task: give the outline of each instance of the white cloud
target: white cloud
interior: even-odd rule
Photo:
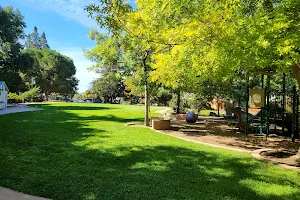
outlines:
[[[92,80],[93,80],[99,77],[99,76],[97,73],[89,71],[88,68],[93,65],[93,62],[90,61],[84,57],[84,54],[82,49],[80,48],[64,48],[60,49],[57,49],[59,52],[73,59],[75,65],[77,70],[76,72],[76,76],[78,80],[79,78],[79,86],[78,84],[79,91],[77,92],[81,93],[88,89]]]
[[[97,25],[94,19],[89,18],[87,13],[84,9],[86,6],[99,3],[99,1],[95,0],[22,0],[22,3],[26,3],[32,4],[30,5],[36,9],[38,9],[44,11],[51,11],[63,16],[67,19],[76,21],[85,26],[90,27],[96,27]]]

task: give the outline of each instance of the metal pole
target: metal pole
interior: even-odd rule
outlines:
[[[296,105],[297,99],[296,101],[297,96],[296,91],[296,86],[293,86],[293,104],[292,109],[293,107],[292,120],[292,132],[291,134],[292,142],[295,142],[295,135],[296,119]]]
[[[219,96],[217,96],[217,109],[218,117],[220,117],[220,111],[219,100]]]
[[[263,128],[262,129],[263,125],[263,121],[264,113],[265,102],[265,98],[263,99],[264,103],[264,107],[261,107],[260,123],[260,134],[262,134]],[[264,89],[264,74],[262,74],[261,77],[261,88]]]
[[[241,101],[242,89],[240,85],[239,87],[239,93],[238,106],[239,107],[241,108]]]
[[[246,125],[245,129],[245,133],[248,134],[249,122],[249,113],[248,109],[249,107],[249,75],[247,75],[247,84],[246,88],[247,86],[246,91],[247,89],[246,94],[246,103],[245,101],[246,107],[246,122],[245,127]]]
[[[275,126],[275,133],[277,133],[277,127],[276,123],[277,115],[277,99],[276,92],[274,96],[275,96],[275,101],[274,106],[275,104],[274,109],[274,120],[273,123],[274,121],[273,125]]]
[[[282,92],[282,133],[286,132],[285,131],[285,126],[284,122],[285,118],[285,108],[286,100],[285,102],[286,90],[286,77],[285,73],[283,73],[283,77]]]
[[[299,91],[297,91],[296,98],[296,134],[299,139]]]
[[[270,87],[270,76],[268,73],[267,80],[267,89],[266,87],[267,92],[266,90],[267,96],[267,103],[266,108],[267,108],[266,112],[267,116],[266,121],[266,140],[268,139],[269,131],[269,123],[270,107],[269,103]]]
[[[176,110],[176,114],[180,114],[180,103],[181,105],[180,99],[181,101],[180,96],[180,89],[178,89],[177,92],[177,98],[176,107],[177,105]]]

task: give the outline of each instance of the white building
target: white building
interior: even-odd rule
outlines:
[[[7,86],[5,82],[4,81],[0,81],[0,110],[5,108],[7,107],[8,93],[9,91]]]

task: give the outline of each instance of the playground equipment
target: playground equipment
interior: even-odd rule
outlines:
[[[247,135],[250,131],[259,134],[265,133],[267,140],[270,133],[290,136],[294,142],[295,138],[299,138],[298,122],[299,114],[299,96],[295,84],[290,94],[289,92],[287,95],[286,88],[286,74],[283,74],[282,79],[282,87],[277,90],[271,90],[270,84],[271,71],[261,75],[261,88],[257,88],[249,89],[249,75],[247,78],[247,83],[243,93],[238,100],[238,106],[230,103],[226,103],[226,111],[234,114],[237,118],[237,127],[241,128]],[[267,77],[265,82],[265,76]],[[265,86],[266,81],[266,88]]]

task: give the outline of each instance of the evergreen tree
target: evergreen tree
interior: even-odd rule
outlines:
[[[31,48],[31,34],[28,34],[26,37],[25,46],[26,50],[28,48]]]
[[[34,31],[30,34],[27,35],[25,43],[25,47],[28,48],[41,49],[45,48],[49,48],[49,45],[48,45],[45,33],[43,32],[42,36],[39,36],[38,30],[36,26],[34,27]]]
[[[47,41],[45,32],[43,32],[40,38],[39,42],[39,46],[41,49],[50,48]]]
[[[40,49],[40,43],[39,45],[40,38],[37,27],[35,25],[34,30],[34,31],[31,35],[31,39],[32,43],[31,44],[32,48]]]

